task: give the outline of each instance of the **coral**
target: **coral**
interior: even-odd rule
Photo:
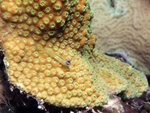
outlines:
[[[149,29],[150,23],[149,25],[150,18],[149,14],[150,8],[149,6],[150,4],[149,0],[119,0],[90,0],[91,9],[95,15],[92,21],[92,23],[93,33],[97,34],[98,38],[96,45],[98,49],[106,53],[112,54],[123,53],[127,54],[128,58],[128,61],[134,66],[138,68],[146,74],[150,74],[150,69],[149,67],[150,63],[149,58],[150,60],[150,50],[149,52],[150,39],[149,41],[150,31],[149,33],[150,27]]]
[[[88,2],[85,0],[71,0],[73,1],[65,0],[42,0],[36,1],[30,0],[24,1],[18,0],[14,1],[10,0],[0,0],[0,11],[1,15],[0,22],[0,29],[1,45],[5,53],[5,60],[6,70],[8,74],[8,79],[11,84],[28,93],[35,97],[35,98],[45,100],[43,101],[57,106],[70,107],[74,107],[99,106],[107,103],[111,94],[117,94],[123,91],[125,96],[129,98],[140,96],[148,87],[146,78],[142,73],[134,69],[129,65],[121,62],[118,60],[105,56],[94,48],[96,36],[91,33],[90,22],[93,16],[90,10]]]

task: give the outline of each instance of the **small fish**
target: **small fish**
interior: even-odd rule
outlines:
[[[71,65],[71,61],[70,60],[66,60],[66,59],[61,57],[60,55],[55,52],[50,48],[49,48],[45,50],[46,55],[47,54],[52,58],[53,58],[61,64],[66,66],[70,66]]]

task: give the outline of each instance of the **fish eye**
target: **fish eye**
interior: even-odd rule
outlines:
[[[66,62],[66,66],[67,64],[69,66],[71,63],[71,61],[67,60]]]

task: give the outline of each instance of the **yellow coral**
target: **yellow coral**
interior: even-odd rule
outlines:
[[[84,0],[74,0],[70,1],[66,0],[54,0],[24,1],[18,0],[14,1],[10,0],[0,0],[0,11],[3,15],[0,19],[0,29],[1,45],[5,52],[5,59],[9,64],[7,68],[8,78],[11,83],[26,92],[39,99],[43,99],[44,101],[57,106],[70,107],[98,106],[107,103],[110,94],[116,94],[125,90],[126,97],[139,96],[147,89],[147,82],[144,75],[131,68],[127,65],[111,58],[103,55],[94,48],[96,37],[91,33],[90,22],[92,15],[89,9],[89,4]],[[131,88],[126,87],[129,86],[135,90],[133,93]],[[132,77],[136,78],[132,81],[131,81]],[[138,73],[138,77],[134,75]],[[135,83],[135,81],[141,83]]]

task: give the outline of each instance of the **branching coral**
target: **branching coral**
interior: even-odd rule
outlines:
[[[71,107],[99,106],[108,102],[109,94],[117,94],[125,90],[125,96],[129,98],[139,96],[148,88],[147,81],[143,74],[137,71],[130,66],[112,58],[106,56],[94,49],[96,37],[92,34],[90,26],[90,21],[93,15],[90,13],[89,5],[86,0],[38,0],[39,1],[27,0],[23,1],[19,0],[14,1],[10,0],[0,0],[0,6],[1,16],[0,21],[1,25],[0,29],[1,45],[5,52],[5,59],[8,63],[7,71],[9,80],[12,84],[35,97],[35,98],[42,99],[46,102],[58,106]]]
[[[146,74],[150,74],[150,69],[149,67],[150,63],[149,58],[150,60],[150,53],[149,48],[150,42],[149,38],[150,34],[149,29],[150,31],[150,23],[149,25],[150,17],[150,12],[149,14],[150,8],[150,1],[148,0],[96,0],[90,0],[91,8],[95,16],[92,22],[93,32],[98,35],[98,39],[96,44],[97,48],[104,52],[110,53],[111,54],[122,53],[122,52],[127,54],[128,56],[128,60],[130,63],[138,68]]]

